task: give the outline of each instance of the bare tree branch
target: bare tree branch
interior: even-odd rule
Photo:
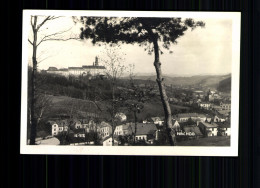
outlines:
[[[43,22],[38,25],[36,30],[38,31],[42,25],[50,19],[50,16],[46,17],[43,21]]]
[[[76,40],[80,40],[80,38],[78,37],[70,37],[65,39],[59,38],[51,38],[53,37],[57,37],[57,36],[65,33],[72,29],[72,27],[66,30],[62,31],[61,31],[47,35],[43,37],[37,45],[38,46],[43,42],[45,41],[56,40],[62,41],[73,40],[71,39]]]
[[[79,40],[79,41],[82,39],[75,37],[69,37],[71,38],[62,39],[54,38],[43,40],[46,41],[62,41],[75,40]]]
[[[43,24],[50,20],[54,20],[59,18],[64,16],[49,16],[45,18],[42,23],[37,26],[37,31],[41,28]]]
[[[37,59],[38,64],[39,64],[43,61],[53,56],[50,56],[52,55],[48,56],[42,59],[41,60]]]
[[[28,40],[31,45],[33,45],[33,44],[30,40],[29,38]]]
[[[60,18],[65,16],[51,16],[49,20],[54,20]]]

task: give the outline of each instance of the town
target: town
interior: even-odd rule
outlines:
[[[36,144],[73,145],[127,146],[156,146],[165,145],[165,120],[163,111],[156,110],[160,104],[153,105],[155,100],[160,101],[160,95],[156,82],[144,80],[136,79],[135,89],[143,92],[149,90],[148,97],[151,100],[143,103],[140,113],[136,113],[136,118],[124,108],[119,108],[113,119],[114,127],[110,118],[104,115],[106,113],[104,109],[98,113],[92,108],[98,108],[94,105],[90,106],[84,111],[87,112],[79,116],[75,116],[63,111],[60,113],[55,112],[52,116],[45,118],[40,129],[37,132]],[[230,146],[231,127],[230,125],[231,119],[231,99],[230,92],[224,91],[223,93],[217,86],[213,89],[200,84],[187,85],[180,85],[165,83],[166,89],[168,95],[168,99],[172,109],[172,127],[169,127],[175,146],[183,146],[196,145],[201,146],[211,144],[215,146]],[[55,67],[51,67],[42,74],[54,76],[55,79],[59,78],[63,78],[67,80],[71,79],[67,72],[66,75]],[[98,64],[98,59],[96,58],[92,66],[85,66],[85,69],[90,67],[93,76],[96,67],[99,72],[91,78],[88,78],[88,86],[91,79],[96,85],[99,80],[105,80],[105,78],[100,79],[100,68]],[[121,79],[122,83],[118,87],[121,94],[125,89],[128,96],[130,89],[124,85],[127,80]],[[90,101],[91,97],[87,94],[82,97],[73,97],[79,100]],[[73,82],[79,82],[79,75],[85,74],[84,66],[77,69],[82,70]],[[61,94],[50,92],[47,96],[62,98]],[[73,106],[71,102],[65,108]],[[75,71],[74,67],[69,69]],[[101,105],[97,107],[102,109]],[[85,77],[89,74],[88,72]]]

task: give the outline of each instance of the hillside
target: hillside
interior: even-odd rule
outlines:
[[[176,77],[164,76],[164,80],[167,85],[177,85],[188,86],[197,85],[213,87],[217,88],[219,84],[219,82],[228,78],[230,78],[231,75],[229,74],[227,75],[201,75],[186,77]],[[154,76],[138,76],[134,79],[145,80],[149,80],[154,81],[156,78],[155,74]]]
[[[228,78],[223,80],[219,82],[219,84],[217,88],[219,91],[224,92],[231,92],[231,77]]]
[[[57,117],[61,114],[72,115],[76,115],[80,118],[88,117],[92,117],[97,115],[102,118],[108,118],[109,120],[109,115],[107,109],[107,105],[109,105],[106,101],[98,102],[96,104],[92,101],[79,99],[63,96],[57,96],[49,95],[50,98],[52,103],[49,107],[47,113],[46,111],[45,116],[47,116],[51,118]],[[164,116],[164,113],[163,108],[161,102],[159,98],[154,98],[153,100],[148,103],[144,103],[144,109],[139,113],[138,113],[137,117],[139,121],[142,120],[146,119],[147,117],[158,116]],[[182,110],[188,110],[191,108],[182,106],[170,104],[173,113],[182,112],[186,112]],[[121,110],[127,115],[128,119],[133,121],[134,117],[133,118],[133,113],[130,112],[126,109],[122,108]]]

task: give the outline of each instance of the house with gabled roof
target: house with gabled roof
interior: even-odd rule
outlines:
[[[218,135],[223,136],[230,136],[231,134],[231,127],[230,122],[224,121],[226,122],[216,122],[216,123],[218,126]]]
[[[135,138],[136,141],[141,140],[143,140],[147,142],[152,139],[155,139],[155,136],[157,129],[156,125],[151,123],[149,124],[137,123],[137,128]],[[132,125],[132,130],[134,130],[134,126],[136,125]]]
[[[178,121],[177,120],[173,120],[172,123],[172,127],[170,127],[176,131],[180,131],[181,127],[180,129],[180,125]]]
[[[65,120],[59,120],[53,121],[51,120],[47,122],[48,127],[50,127],[48,132],[53,136],[55,136],[62,132],[64,132],[68,131],[68,122]]]
[[[183,129],[187,136],[188,135],[199,137],[202,137],[203,136],[202,132],[201,132],[199,127],[195,126],[184,126]]]
[[[114,135],[116,136],[118,136],[122,135],[120,136],[130,135],[134,132],[132,132],[132,127],[131,127],[133,123],[127,123],[120,125],[116,126],[115,130],[114,131]]]
[[[211,121],[210,123],[206,122],[199,122],[198,126],[205,137],[206,136],[217,136],[218,132],[218,128],[219,126],[215,123]]]
[[[108,136],[112,135],[112,126],[108,123],[104,121],[103,121],[98,125],[97,130],[98,134],[103,138],[107,137]]]

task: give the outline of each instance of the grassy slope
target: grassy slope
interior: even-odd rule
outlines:
[[[97,111],[97,107],[93,104],[93,102],[86,100],[77,99],[64,96],[50,96],[52,100],[52,105],[51,109],[49,113],[55,114],[60,113],[65,113],[67,106],[66,104],[70,101],[75,101],[79,102],[85,106],[86,106],[86,110],[90,112],[95,112]],[[141,120],[145,119],[148,116],[146,115],[155,116],[164,116],[164,113],[161,101],[160,100],[155,98],[155,99],[148,103],[144,103],[144,109],[138,115],[138,119]],[[105,107],[107,104],[104,102],[98,102],[98,104],[101,108],[103,111],[102,113],[107,116],[106,108]],[[189,109],[189,107],[187,107],[176,105],[172,105],[171,103],[171,109]],[[127,110],[126,113],[128,113]]]

